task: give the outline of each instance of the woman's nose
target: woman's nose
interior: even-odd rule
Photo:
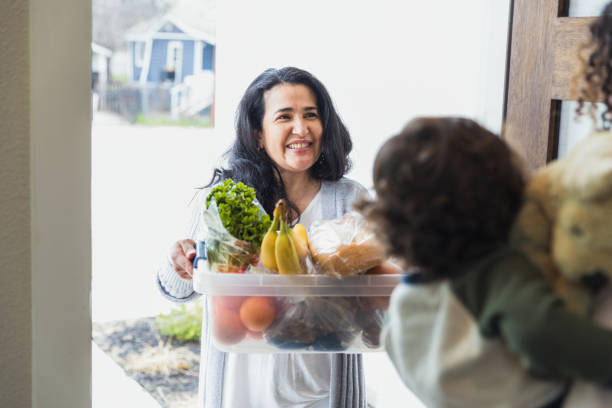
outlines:
[[[292,133],[302,136],[306,133],[307,128],[304,122],[301,118],[296,118],[298,119],[294,119]]]

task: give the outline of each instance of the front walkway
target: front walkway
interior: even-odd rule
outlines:
[[[92,408],[132,407],[145,408],[159,408],[160,406],[158,402],[136,382],[129,378],[119,366],[92,341]]]

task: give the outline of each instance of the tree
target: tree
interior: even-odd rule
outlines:
[[[120,48],[123,41],[123,36],[128,29],[137,24],[165,14],[176,2],[172,0],[93,0],[92,5],[92,37],[93,41],[107,48],[114,50]]]

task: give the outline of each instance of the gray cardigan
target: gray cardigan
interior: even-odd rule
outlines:
[[[335,354],[332,359],[330,393],[330,408],[366,408],[365,385],[362,358],[361,354]],[[226,353],[218,350],[212,344],[209,326],[207,320],[203,318],[201,364],[206,378],[201,378],[201,387],[204,396],[203,407],[208,408],[221,408]],[[361,194],[367,190],[358,183],[347,178],[343,178],[335,182],[323,181],[321,188],[323,207],[323,219],[334,219],[351,210],[353,201]],[[174,302],[184,302],[192,300],[201,295],[193,290],[192,281],[180,278],[174,271],[169,261],[159,269],[157,276],[157,284],[163,295]],[[194,202],[192,218],[187,236],[196,240],[200,238],[202,229],[201,210],[205,196],[204,190]],[[207,316],[207,302],[204,302],[204,315]]]

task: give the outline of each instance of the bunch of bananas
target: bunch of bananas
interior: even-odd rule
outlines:
[[[308,239],[305,227],[301,224],[296,224],[293,228],[289,228],[287,219],[288,215],[288,210],[286,201],[282,199],[277,203],[273,213],[274,217],[270,228],[263,239],[261,247],[261,260],[264,267],[273,271],[277,271],[281,274],[300,274],[304,273],[305,262],[308,252]]]

